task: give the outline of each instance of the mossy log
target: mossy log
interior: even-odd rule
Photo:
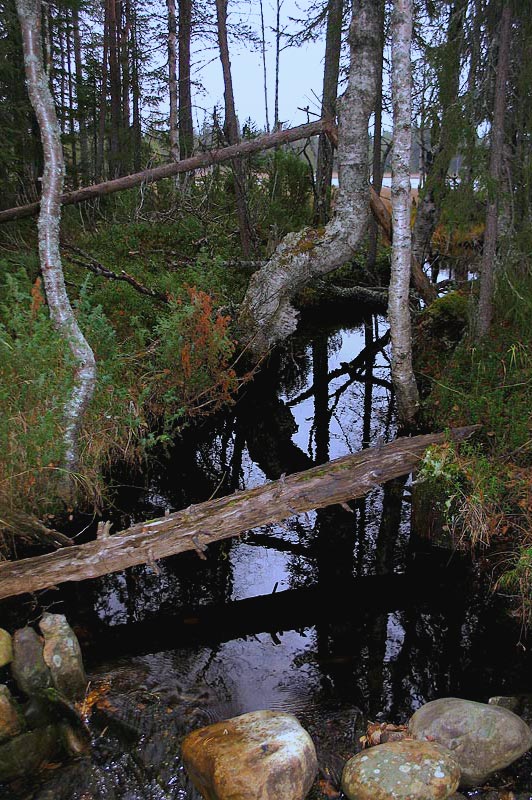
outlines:
[[[362,497],[377,485],[415,470],[428,446],[442,443],[450,438],[456,441],[468,438],[478,427],[469,426],[442,433],[400,438],[388,444],[362,451],[258,487],[199,504],[161,518],[134,525],[113,535],[108,534],[108,525],[102,525],[100,538],[82,545],[69,546],[50,554],[0,564],[0,599],[48,588],[64,582],[90,579],[193,549],[204,559],[208,544],[236,536],[256,527],[283,521],[293,515]]]

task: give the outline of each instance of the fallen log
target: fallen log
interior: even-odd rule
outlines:
[[[205,551],[210,543],[236,536],[257,527],[282,521],[296,514],[361,497],[380,484],[415,470],[428,446],[442,443],[449,439],[459,441],[469,437],[479,426],[469,426],[442,433],[400,438],[391,443],[362,451],[261,486],[202,503],[164,517],[138,524],[110,536],[108,524],[101,524],[100,537],[88,543],[66,547],[50,554],[0,564],[0,599],[48,588],[64,582],[90,579],[145,563],[153,563],[162,558],[194,549],[201,558],[206,558]]]
[[[174,162],[89,186],[63,194],[60,200],[63,206],[77,203],[132,188],[139,185],[154,182],[183,173],[194,171],[207,166],[228,161],[240,156],[246,156],[322,133],[327,133],[333,122],[321,119],[314,122],[288,129],[279,131],[235,144],[222,149],[210,150],[180,161]],[[39,214],[40,202],[33,203],[0,211],[0,223],[6,222]]]

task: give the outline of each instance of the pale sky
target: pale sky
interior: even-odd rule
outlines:
[[[290,126],[305,123],[307,119],[305,112],[297,111],[298,107],[310,106],[310,110],[319,116],[323,76],[324,39],[316,43],[281,51],[280,60],[279,117]],[[236,109],[241,127],[249,116],[261,130],[265,127],[265,106],[264,99],[262,54],[260,50],[254,51],[239,43],[230,43],[231,62]],[[203,68],[198,76],[206,88],[207,96],[194,96],[195,112],[195,123],[200,128],[204,117],[203,107],[210,113],[215,104],[223,110],[223,81],[220,61],[213,49],[210,63]],[[272,29],[276,25],[274,0],[263,0],[263,6],[265,22],[269,120],[273,127],[274,109],[275,61],[275,35]],[[230,2],[230,21],[236,23],[241,20],[260,34],[260,6],[258,0],[249,0],[234,11]],[[289,17],[304,18],[307,0],[284,0],[281,9],[281,28],[288,24],[293,31],[293,23],[289,23]]]

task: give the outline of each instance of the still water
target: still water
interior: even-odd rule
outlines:
[[[291,710],[311,726],[348,710],[360,715],[360,727],[366,719],[404,722],[420,704],[440,696],[458,696],[486,701],[490,695],[529,692],[531,657],[518,643],[519,633],[481,575],[480,564],[452,551],[432,546],[422,530],[410,530],[411,480],[405,477],[378,488],[364,499],[287,519],[283,525],[269,525],[210,548],[205,562],[188,552],[153,567],[144,566],[41,596],[41,606],[64,612],[79,629],[87,663],[95,679],[109,676],[129,692],[138,689],[201,709],[200,723],[263,708]],[[396,430],[390,375],[388,333],[384,318],[370,315],[342,328],[326,326],[301,335],[249,385],[233,408],[183,435],[160,460],[148,479],[121,475],[114,508],[107,510],[117,530],[136,520],[149,518],[243,488],[251,487],[394,438]],[[113,784],[117,797],[195,797],[193,791],[169,783],[161,794],[131,788],[124,794]],[[112,783],[117,761],[109,757],[107,768]]]

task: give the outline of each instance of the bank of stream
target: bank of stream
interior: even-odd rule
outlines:
[[[322,779],[336,785],[343,759],[357,748],[367,720],[402,723],[423,703],[444,695],[484,701],[493,695],[522,695],[530,691],[531,657],[518,643],[519,630],[512,622],[501,599],[491,593],[481,562],[431,544],[420,520],[411,529],[411,479],[406,477],[379,487],[362,500],[291,518],[282,526],[270,525],[209,548],[205,561],[192,552],[85,583],[43,593],[29,604],[4,604],[4,610],[35,620],[43,609],[64,613],[79,635],[93,686],[108,682],[112,710],[100,717],[91,756],[83,759],[86,797],[127,800],[198,798],[184,775],[179,757],[178,736],[196,726],[257,709],[271,708],[295,713],[317,741]],[[394,438],[396,430],[390,378],[387,326],[383,317],[370,314],[343,326],[313,323],[264,369],[232,408],[186,433],[160,459],[144,485],[140,477],[120,476],[114,507],[106,512],[117,528],[223,494],[262,483]],[[0,798],[69,799],[80,793],[80,769],[73,764],[3,789]],[[520,767],[515,773],[516,788],[529,798],[530,778]]]

